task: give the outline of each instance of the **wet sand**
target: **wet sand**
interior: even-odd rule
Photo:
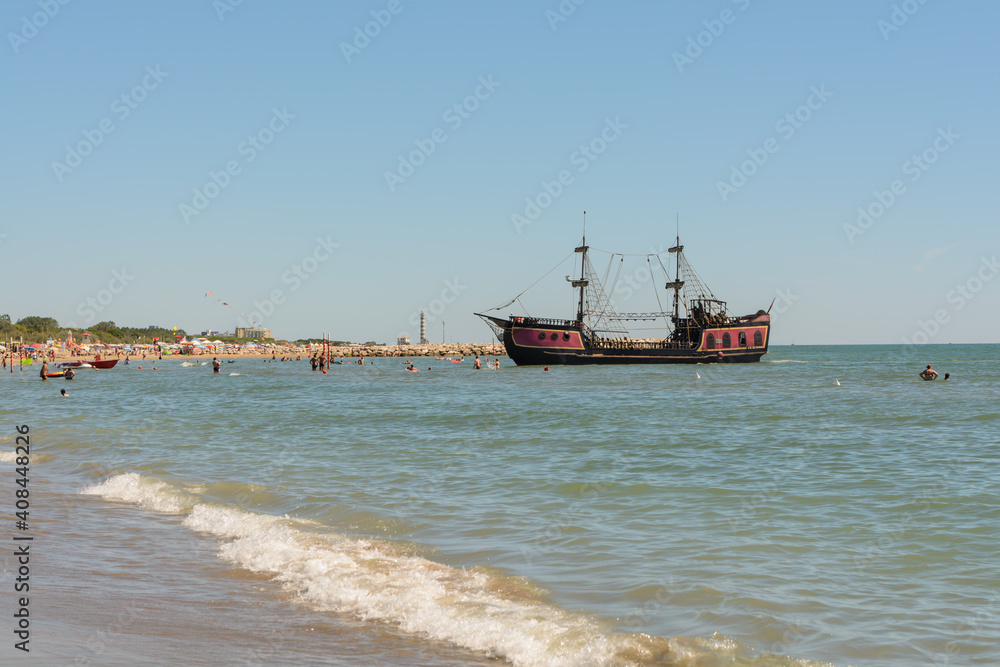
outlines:
[[[475,653],[404,634],[389,625],[365,622],[346,615],[314,612],[292,600],[291,595],[267,577],[236,568],[216,557],[217,539],[179,528],[180,518],[135,509],[131,504],[114,502],[57,488],[74,482],[68,476],[52,482],[53,471],[46,464],[32,464],[31,547],[29,606],[31,615],[29,654],[15,649],[10,638],[13,627],[13,585],[17,566],[7,546],[0,560],[0,585],[4,589],[1,630],[7,638],[0,646],[0,665],[132,665],[137,664],[242,665],[305,664],[332,665],[480,665],[497,664]],[[13,506],[12,483],[0,489],[0,505]],[[0,461],[6,473],[14,464]]]

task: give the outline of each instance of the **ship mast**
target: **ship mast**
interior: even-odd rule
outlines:
[[[679,241],[679,213],[677,219],[677,229],[676,242],[674,247],[669,248],[668,252],[676,254],[676,259],[675,280],[671,282],[666,282],[665,289],[674,289],[674,309],[673,320],[676,325],[679,319],[679,293],[684,284],[680,277],[680,267],[681,255],[683,248]]]
[[[571,281],[572,287],[580,289],[579,303],[577,317],[577,322],[583,324],[584,310],[585,290],[589,282],[586,278],[585,272],[586,268],[588,247],[586,243],[585,219],[586,213],[584,210],[584,217],[583,240],[581,246],[575,248],[575,253],[582,253],[580,279]]]

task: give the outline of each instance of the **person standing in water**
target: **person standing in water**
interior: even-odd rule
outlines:
[[[212,364],[214,374],[215,373],[220,373],[221,363],[218,359],[217,357],[213,357]]]
[[[476,355],[474,363],[474,369],[478,370],[481,369],[481,362],[478,355]]]
[[[926,369],[922,371],[919,375],[923,380],[934,380],[939,374],[934,370],[932,368],[931,364],[927,364]]]

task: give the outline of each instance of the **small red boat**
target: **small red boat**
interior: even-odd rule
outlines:
[[[67,368],[92,367],[96,369],[106,369],[113,368],[118,363],[119,359],[115,358],[116,359],[97,360],[86,362],[88,361],[73,361],[59,363],[60,367]]]

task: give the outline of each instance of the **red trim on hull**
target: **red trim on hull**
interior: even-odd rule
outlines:
[[[515,328],[511,327],[510,332],[512,340],[520,347],[565,350],[584,350],[585,346],[579,331],[556,330],[539,328]]]
[[[769,324],[759,325],[738,325],[723,327],[713,327],[702,332],[699,350],[706,351],[719,351],[751,349],[766,349],[768,345]],[[762,345],[754,345],[754,333],[761,333]],[[723,346],[724,334],[728,332],[731,339],[729,347]],[[742,331],[746,336],[746,345],[739,345],[739,335]],[[708,341],[709,334],[714,336],[714,344],[710,348]]]

